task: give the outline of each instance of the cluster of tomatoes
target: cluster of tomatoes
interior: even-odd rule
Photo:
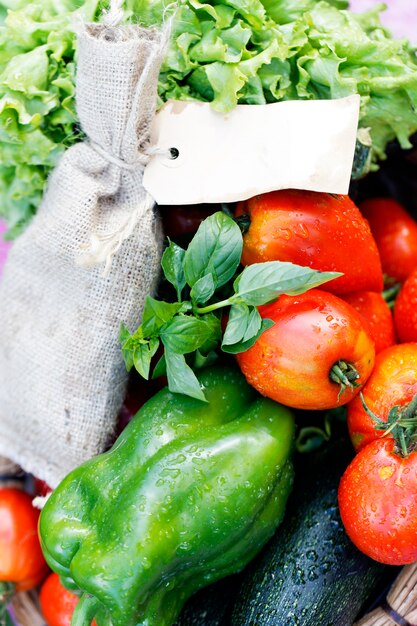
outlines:
[[[289,406],[301,409],[327,409],[346,404],[349,433],[358,453],[342,478],[339,491],[340,513],[347,532],[356,545],[375,560],[396,566],[417,561],[417,366],[417,224],[395,200],[379,198],[365,201],[359,208],[347,197],[296,191],[281,191],[254,198],[239,207],[238,214],[247,213],[251,224],[244,238],[243,264],[274,260],[289,261],[324,271],[340,271],[343,276],[301,295],[282,296],[275,302],[260,308],[261,315],[274,321],[275,325],[263,333],[254,346],[236,358],[248,381],[263,394]],[[396,301],[386,302],[399,290]]]
[[[70,626],[72,616],[75,607],[78,602],[78,597],[63,587],[57,573],[51,573],[44,559],[38,536],[38,528],[39,510],[33,506],[33,490],[29,484],[27,490],[23,489],[20,481],[15,480],[16,485],[5,484],[0,490],[0,624],[3,623],[2,617],[8,603],[16,592],[31,590],[40,585],[40,605],[44,619],[49,626]],[[40,481],[35,484],[35,493],[43,495],[51,490]]]

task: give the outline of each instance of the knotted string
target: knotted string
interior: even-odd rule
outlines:
[[[124,16],[123,5],[125,0],[111,0],[109,10],[104,12],[102,18],[102,23],[109,27],[113,27],[118,26],[122,21]]]
[[[96,233],[92,235],[88,244],[82,246],[83,254],[78,260],[78,264],[84,267],[93,267],[104,263],[103,276],[108,276],[111,269],[113,257],[119,250],[123,242],[131,236],[141,216],[153,208],[155,203],[153,198],[146,192],[144,199],[126,218],[115,231],[107,233]],[[173,158],[169,151],[161,150],[156,147],[149,147],[136,155],[132,162],[126,161],[111,153],[105,148],[95,142],[87,141],[88,145],[108,162],[117,166],[122,170],[142,172],[152,156],[156,154],[163,154],[169,158]],[[124,15],[123,6],[124,0],[111,0],[109,10],[102,15],[102,23],[110,29],[117,27],[123,21]],[[172,20],[168,20],[165,24],[160,44],[162,50],[169,40]],[[116,36],[113,31],[112,36]]]

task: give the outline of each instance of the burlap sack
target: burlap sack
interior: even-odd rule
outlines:
[[[127,376],[117,335],[122,320],[132,329],[139,324],[145,296],[155,288],[158,277],[162,235],[153,208],[153,202],[141,185],[150,125],[155,111],[157,82],[163,49],[161,32],[131,26],[113,28],[95,23],[83,28],[79,36],[77,87],[77,112],[87,140],[70,148],[62,157],[50,179],[42,205],[33,222],[12,248],[0,288],[0,452],[54,487],[72,468],[105,448],[124,396]],[[89,267],[97,261],[103,261],[101,267]],[[108,274],[103,277],[103,263]]]

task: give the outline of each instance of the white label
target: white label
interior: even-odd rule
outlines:
[[[156,152],[145,169],[143,185],[159,204],[190,204],[242,201],[258,194],[280,189],[293,188],[347,195],[354,154],[359,113],[360,96],[354,95],[343,99],[308,101],[288,101],[264,105],[239,105],[227,115],[213,111],[208,103],[169,101],[156,115],[151,134],[151,143]]]

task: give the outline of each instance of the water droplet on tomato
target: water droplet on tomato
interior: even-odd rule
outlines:
[[[308,229],[306,225],[302,223],[299,223],[298,225],[298,229],[295,234],[299,237],[303,239],[307,239],[309,237],[309,233]]]
[[[291,230],[287,228],[279,228],[277,232],[277,237],[286,240],[284,241],[288,241],[291,239],[292,235]]]

